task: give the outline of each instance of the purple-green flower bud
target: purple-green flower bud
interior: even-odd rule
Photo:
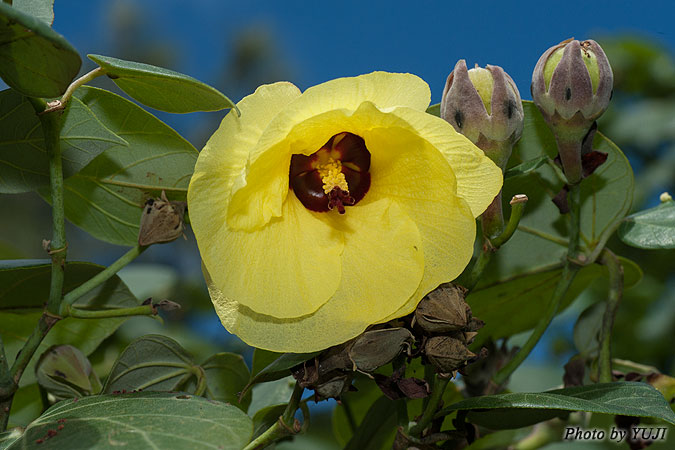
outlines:
[[[468,70],[465,60],[459,60],[448,77],[441,102],[440,116],[480,148],[503,170],[511,153],[512,147],[522,134],[524,115],[519,91],[511,78],[501,67],[489,65],[484,69],[479,67]]]
[[[606,109],[610,100],[613,84],[613,74],[608,59],[599,44],[592,40],[581,41],[575,40],[567,40],[548,49],[540,58],[534,70],[531,88],[533,100],[547,120],[557,113],[561,119],[570,120],[578,113],[588,121],[588,128]]]
[[[541,56],[534,69],[531,90],[533,100],[554,134],[557,142],[561,160],[565,174],[571,184],[578,183],[583,176],[581,160],[582,144],[593,124],[605,111],[611,98],[613,83],[613,76],[610,64],[602,48],[594,40],[580,41],[570,39],[550,48]]]

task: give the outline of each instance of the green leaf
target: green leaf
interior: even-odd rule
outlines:
[[[375,401],[368,410],[363,420],[345,448],[345,450],[382,450],[392,448],[393,440],[396,433],[397,426],[404,425],[407,420],[407,415],[405,412],[405,400],[400,400],[394,401],[382,396]]]
[[[251,402],[251,393],[249,392],[243,397],[241,402],[239,402],[239,393],[242,392],[248,381],[250,376],[249,370],[244,361],[241,355],[230,353],[218,353],[207,359],[201,366],[205,373],[207,385],[205,396],[210,399],[229,403],[237,407],[246,412]],[[197,386],[196,380],[193,376],[185,386],[184,390],[188,392],[194,392]]]
[[[17,427],[26,427],[29,423],[43,413],[43,399],[37,382],[21,387],[15,392],[10,412],[8,428]]]
[[[203,448],[214,448],[230,450],[239,450],[247,444],[252,436],[253,428],[251,419],[236,407],[191,395],[162,393],[135,393],[131,394],[93,396],[60,402],[50,408],[40,417],[27,427],[22,437],[10,448],[42,449],[47,444],[55,448],[78,448],[117,449],[121,446],[128,448],[188,449]],[[48,438],[48,430],[59,430],[53,437]],[[44,444],[37,443],[37,439],[45,439]]]
[[[471,307],[473,315],[485,322],[485,327],[481,329],[473,345],[476,349],[490,337],[494,339],[509,336],[533,328],[545,312],[549,300],[562,272],[561,263],[551,268],[534,273],[528,272],[491,285],[484,285],[471,292],[467,297],[467,302]],[[562,311],[570,305],[574,299],[598,277],[608,278],[607,268],[593,263],[580,270],[562,301],[558,312]],[[619,258],[624,268],[624,287],[634,286],[642,277],[642,272],[637,264],[624,258]]]
[[[290,369],[310,359],[321,352],[315,352],[311,353],[285,353],[276,358],[265,367],[253,375],[241,394],[248,392],[249,389],[256,384],[266,382],[277,380],[286,377],[290,374]],[[266,360],[271,360],[275,355],[260,354],[259,358],[262,357]]]
[[[0,433],[0,450],[4,450],[8,449],[11,444],[12,444],[22,436],[23,430],[18,428],[14,428],[4,432]]]
[[[15,8],[27,14],[37,18],[45,22],[51,26],[54,20],[53,4],[54,0],[13,0],[12,5]]]
[[[383,397],[382,392],[373,380],[362,376],[358,376],[353,384],[359,391],[348,391],[341,396],[341,403],[334,408],[332,416],[332,430],[335,438],[340,447],[345,447],[352,438],[353,434],[362,422],[371,406],[379,399]]]
[[[662,395],[658,391],[647,384],[634,382],[617,382],[554,390],[540,393],[512,393],[470,398],[452,405],[442,410],[438,415],[444,415],[456,410],[471,410],[467,419],[474,423],[495,429],[519,428],[558,416],[563,412],[580,411],[602,414],[648,417],[675,424],[675,415]]]
[[[51,263],[46,261],[26,260],[0,262],[0,332],[9,358],[13,358],[19,351],[32,332],[44,308],[44,304],[49,295]],[[59,344],[68,344],[76,346],[87,356],[94,351],[104,339],[111,335],[128,318],[80,319],[68,317],[57,322],[40,345],[36,353],[41,355],[51,346]],[[140,303],[116,275],[75,301],[74,305],[83,309],[100,309],[138,306]],[[78,262],[70,262],[66,264],[63,292],[67,293],[100,272],[104,267],[90,263]],[[35,365],[37,358],[33,358],[25,371],[21,381],[22,386],[35,382]]]
[[[255,376],[266,367],[283,355],[283,353],[273,352],[266,350],[255,348],[253,353],[252,362],[251,376]]]
[[[47,23],[0,1],[0,77],[11,87],[27,96],[52,98],[62,95],[80,70],[81,62],[79,54],[63,36],[53,31]]]
[[[194,363],[190,354],[171,338],[161,335],[145,335],[130,343],[114,363],[102,392],[108,394],[117,392],[137,390],[160,391],[171,391],[180,390],[182,384],[186,382],[188,377],[194,376]]]
[[[69,220],[98,239],[115,244],[131,246],[137,243],[139,223],[144,203],[149,197],[158,197],[163,189],[171,200],[185,200],[188,185],[198,154],[194,147],[164,123],[135,104],[107,91],[89,87],[81,87],[74,93],[108,128],[128,142],[128,147],[114,146],[96,157],[86,168],[64,181],[65,213]]]
[[[254,430],[253,439],[257,438],[259,436],[278,421],[280,416],[282,416],[286,408],[287,404],[280,404],[268,406],[259,410],[254,414],[253,419]]]
[[[28,99],[13,89],[0,91],[0,129],[4,130],[0,139],[0,193],[14,193],[27,192],[49,184],[49,158],[45,145],[41,123]],[[79,99],[73,97],[63,115],[60,140],[64,177],[68,177],[76,173],[87,165],[98,155],[114,145],[127,145],[126,141],[107,129]]]
[[[438,103],[436,104],[430,105],[426,110],[426,112],[435,116],[440,117],[440,103]]]
[[[156,66],[99,55],[91,54],[87,56],[105,70],[108,76],[127,94],[144,105],[163,111],[174,113],[186,113],[200,111],[216,111],[228,108],[236,108],[235,104],[223,94],[216,89],[193,78],[186,75]]]
[[[504,174],[504,178],[510,178],[529,174],[549,161],[549,157],[545,155],[524,162],[507,170]]]
[[[601,330],[603,317],[605,310],[605,302],[597,302],[588,307],[581,313],[574,326],[573,337],[575,347],[582,355],[589,355],[597,351],[599,347],[598,337]]]
[[[619,227],[618,234],[621,240],[625,243],[634,247],[646,249],[675,249],[675,201],[670,200],[663,203],[655,207],[633,214],[625,218]]]
[[[287,403],[293,392],[296,381],[290,374],[289,376],[275,381],[259,384],[252,389],[252,401],[248,409],[249,416],[253,416],[259,411],[269,406],[277,405]]]

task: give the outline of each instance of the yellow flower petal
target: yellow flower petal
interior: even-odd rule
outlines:
[[[341,282],[341,255],[343,251],[343,237],[318,214],[307,210],[295,196],[291,195],[283,205],[282,218],[274,218],[263,228],[254,232],[231,230],[210,242],[210,248],[202,250],[202,258],[216,285],[220,287],[224,295],[255,311],[279,318],[297,317],[312,313],[332,297]]]
[[[320,148],[332,135],[348,130],[339,128],[340,121],[330,123],[336,112],[341,111],[343,116],[352,114],[364,102],[371,102],[381,109],[403,106],[424,111],[430,102],[430,91],[428,85],[420,78],[411,74],[395,74],[383,72],[374,72],[351,78],[340,78],[310,88],[289,105],[269,124],[257,143],[249,148],[249,170],[246,176],[246,182],[235,185],[231,211],[229,216],[230,226],[237,229],[252,230],[261,227],[273,217],[279,217],[281,213],[281,203],[286,196],[288,185],[288,170],[291,154],[296,153],[311,154]],[[298,130],[298,125],[308,121],[312,122],[321,117],[336,130],[330,134],[313,129]]]
[[[365,205],[359,204],[351,208],[345,216],[332,216],[338,223],[334,225],[345,234],[345,249],[343,255],[342,283],[333,297],[313,314],[293,319],[280,319],[256,313],[223,294],[219,285],[211,280],[205,271],[209,291],[216,310],[226,329],[246,342],[259,348],[274,351],[310,352],[320,350],[352,338],[363,332],[368,325],[377,322],[399,308],[417,289],[424,270],[424,258],[420,250],[422,243],[416,226],[394,201],[385,198]]]
[[[214,134],[200,154],[188,192],[188,199],[193,229],[205,265],[214,274],[219,285],[227,287],[226,293],[255,310],[262,310],[280,317],[295,317],[313,312],[336,291],[340,279],[340,255],[342,251],[342,237],[335,234],[329,226],[317,219],[296,200],[285,205],[288,220],[269,225],[264,233],[253,234],[242,232],[236,233],[228,229],[226,221],[231,188],[236,179],[241,177],[245,168],[252,137],[259,136],[278,111],[300,94],[291,83],[277,83],[259,88],[256,93],[243,99],[238,105],[242,114],[239,118],[233,111],[226,116],[218,131]]]
[[[421,235],[425,264],[424,276],[416,292],[401,309],[388,317],[384,321],[410,313],[422,297],[442,283],[452,281],[461,273],[471,259],[475,234],[475,220],[466,202],[456,194],[455,174],[441,154],[424,139],[404,128],[391,127],[387,128],[376,128],[363,135],[372,150],[371,174],[372,182],[370,191],[365,198],[392,198],[417,225]],[[467,146],[474,146],[469,141]]]
[[[477,217],[483,213],[501,189],[503,181],[503,175],[500,169],[477,147],[461,134],[455,132],[444,120],[434,116],[407,108],[398,108],[391,113],[406,121],[412,128],[416,132],[442,153],[449,163],[456,177],[457,183],[457,194],[467,202],[474,216]]]

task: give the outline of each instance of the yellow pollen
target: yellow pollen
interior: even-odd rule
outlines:
[[[330,157],[325,164],[321,164],[316,167],[322,180],[324,193],[328,194],[336,187],[340,188],[344,192],[348,193],[348,185],[344,173],[341,172],[342,168],[341,162]]]

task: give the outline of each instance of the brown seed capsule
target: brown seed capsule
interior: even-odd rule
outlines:
[[[348,374],[341,374],[335,376],[327,381],[317,385],[314,387],[316,399],[319,400],[331,398],[338,398],[348,390],[351,385],[351,376]]]
[[[149,199],[145,204],[141,218],[138,240],[139,246],[146,246],[157,243],[171,242],[179,237],[183,234],[184,226],[184,221],[183,217],[186,209],[186,202],[172,201],[168,200],[163,190],[159,199]]]
[[[414,341],[414,337],[410,331],[404,328],[392,328],[390,329],[384,329],[367,331],[355,339],[349,350],[349,356],[353,363],[355,369],[365,372],[371,372],[382,366],[389,363],[405,349],[410,347],[411,343]]]
[[[463,341],[449,336],[436,336],[427,340],[424,351],[430,362],[440,371],[444,373],[448,373],[458,369],[466,365],[468,361],[477,356],[468,349]]]
[[[471,318],[471,312],[469,306],[464,300],[465,293],[461,288],[451,284],[444,284],[424,297],[415,310],[415,320],[426,332],[431,334],[444,333],[465,329]]]

